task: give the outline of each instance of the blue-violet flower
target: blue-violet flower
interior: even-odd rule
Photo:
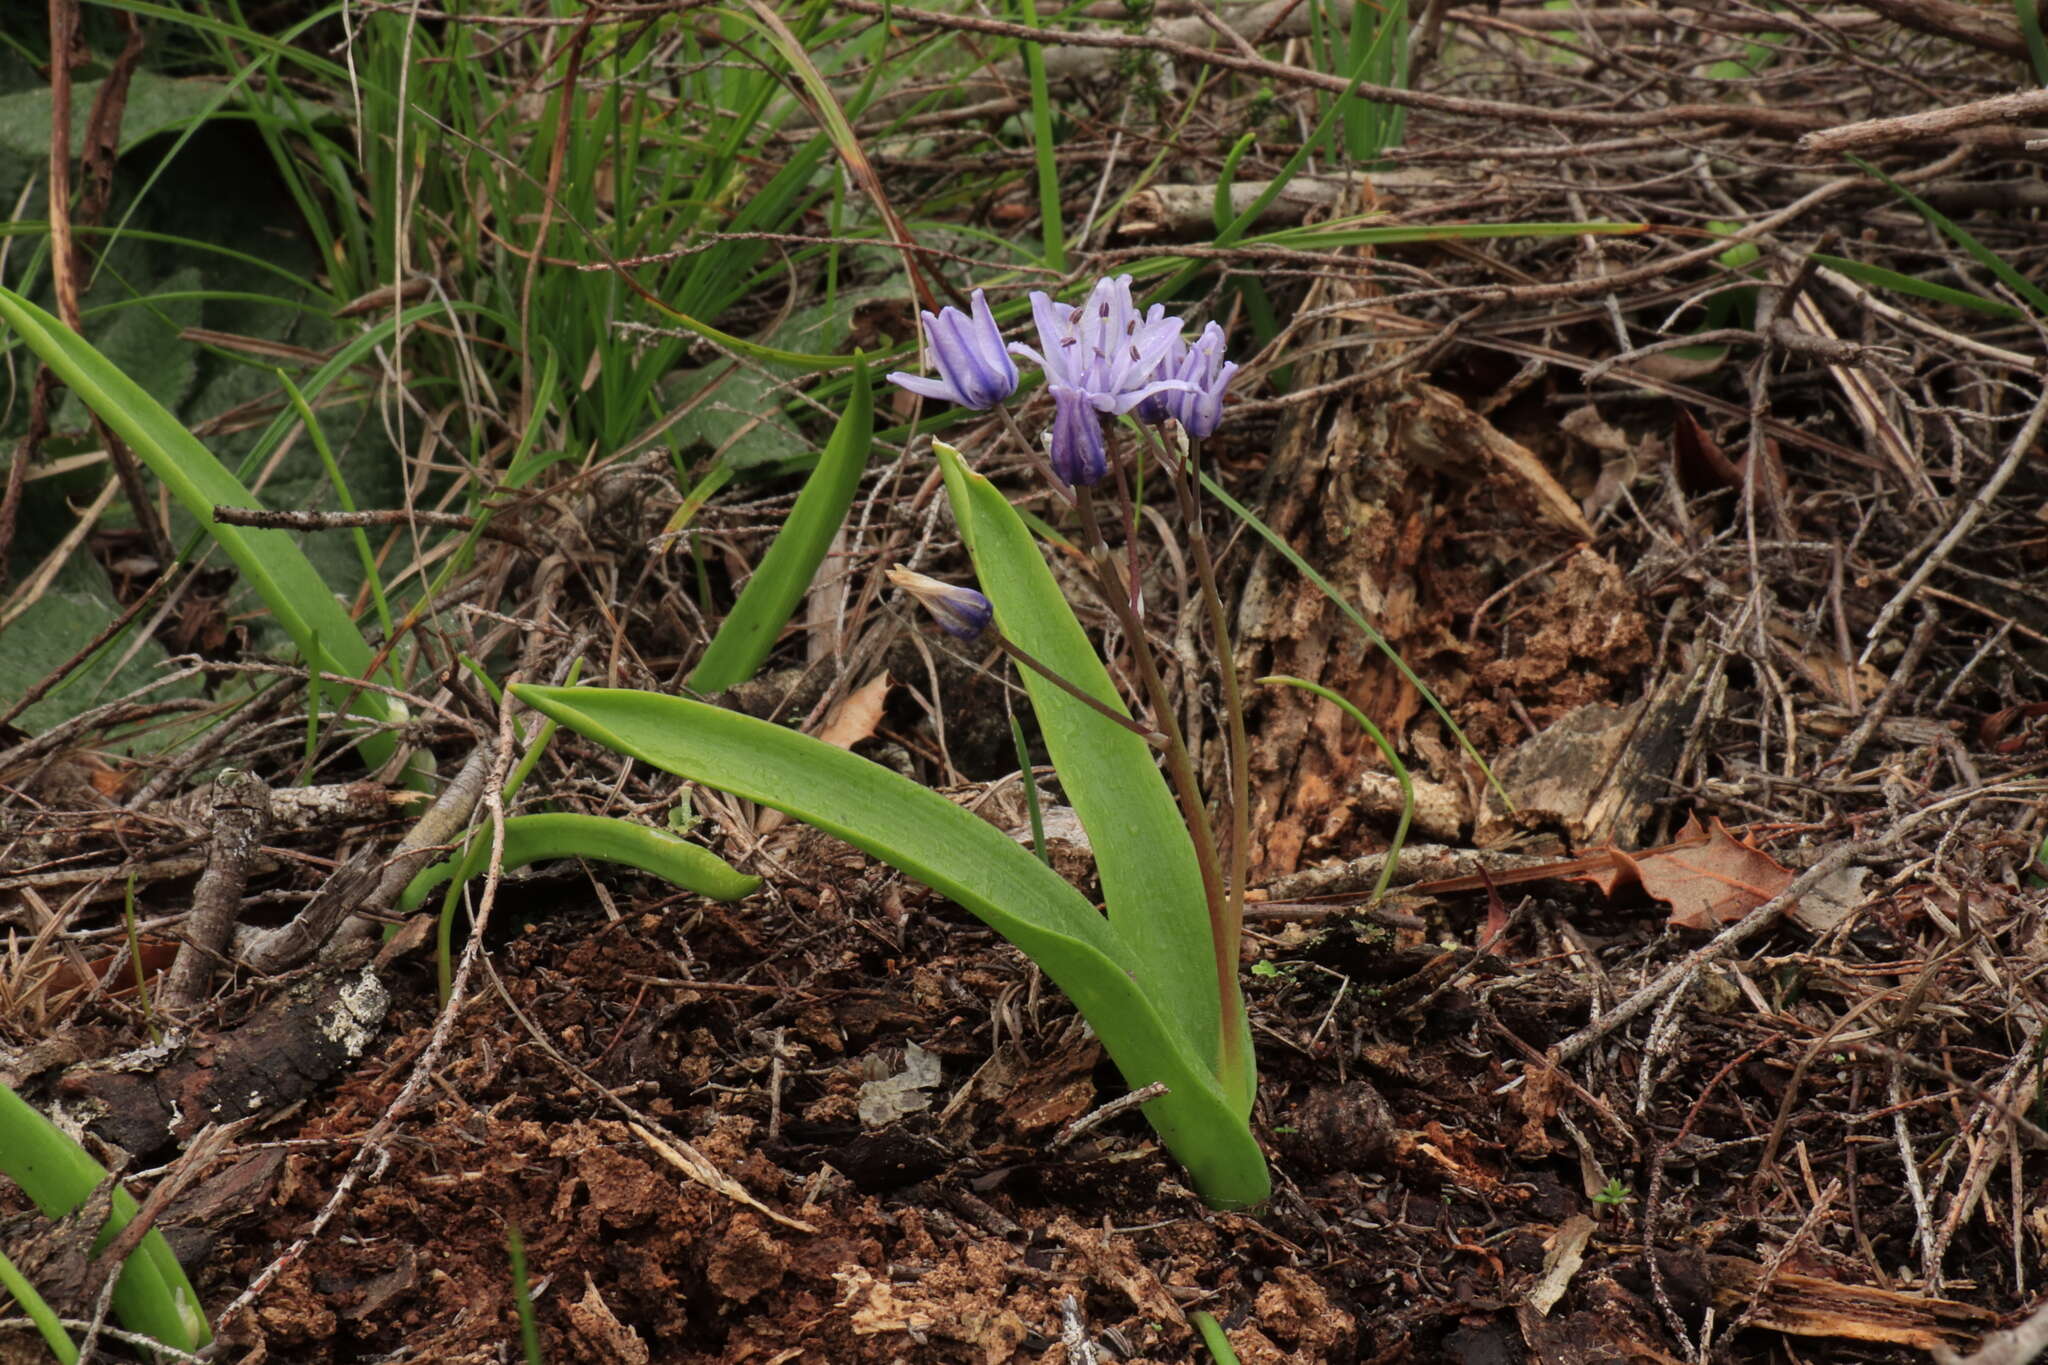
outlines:
[[[892,585],[908,593],[929,611],[939,625],[949,633],[963,639],[974,639],[989,625],[993,614],[992,604],[987,597],[975,589],[950,584],[896,565],[887,571],[886,577]]]
[[[1226,339],[1222,326],[1211,320],[1196,342],[1177,358],[1170,375],[1184,384],[1181,390],[1164,394],[1166,408],[1193,439],[1210,437],[1222,421],[1224,392],[1239,366],[1223,360]]]
[[[1054,419],[1050,434],[1050,463],[1055,476],[1070,487],[1092,486],[1104,478],[1107,472],[1107,459],[1101,419],[1089,392],[1057,382],[1048,385],[1055,404]]]
[[[936,315],[926,311],[920,315],[937,379],[894,371],[886,379],[916,394],[976,410],[988,410],[1008,398],[1018,386],[1019,372],[1004,345],[1001,332],[981,289],[971,294],[972,317],[949,305]]]
[[[1163,389],[1142,399],[1133,410],[1133,414],[1139,422],[1149,425],[1161,425],[1174,416],[1169,400],[1181,391]],[[1159,374],[1168,377],[1176,377],[1189,349],[1184,339],[1177,331],[1159,365]]]
[[[1096,412],[1125,414],[1153,395],[1187,388],[1183,381],[1158,375],[1160,363],[1181,333],[1182,322],[1155,304],[1141,317],[1132,296],[1130,275],[1100,279],[1087,302],[1077,307],[1060,304],[1040,290],[1029,295],[1038,331],[1038,348],[1012,343],[1010,350],[1041,365],[1050,385],[1063,386],[1084,395]]]

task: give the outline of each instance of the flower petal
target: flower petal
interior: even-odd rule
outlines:
[[[904,389],[924,397],[957,405],[964,405],[964,398],[942,379],[920,376],[904,372],[890,372],[885,379]]]

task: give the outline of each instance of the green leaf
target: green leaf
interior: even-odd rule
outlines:
[[[1948,237],[2000,281],[2022,298],[2043,317],[2048,317],[2048,291],[2044,291],[1964,228],[1871,163],[1853,154],[1845,154],[1848,160],[1878,180],[1922,215],[1927,222]]]
[[[759,888],[760,878],[741,873],[711,852],[665,831],[614,818],[575,813],[544,813],[505,819],[501,866],[508,872],[537,862],[568,858],[589,858],[638,868],[713,899],[737,900]],[[455,912],[459,887],[488,869],[492,854],[491,831],[477,830],[463,853],[418,872],[397,901],[400,913],[414,913],[434,888],[453,881],[443,902],[437,925],[437,970],[440,998],[445,1005],[451,993]],[[550,720],[543,743],[555,728]]]
[[[0,1086],[0,1173],[13,1180],[47,1217],[65,1217],[78,1209],[108,1175],[104,1167],[5,1084]],[[114,1292],[113,1309],[125,1327],[182,1351],[194,1351],[212,1339],[194,1289],[159,1231],[151,1229],[124,1264]],[[139,1212],[135,1199],[116,1184],[112,1192],[110,1217],[94,1238],[95,1252],[113,1238]]]
[[[191,265],[163,277],[157,293],[180,297],[148,299],[148,307],[123,307],[93,323],[97,352],[168,410],[177,410],[192,392],[198,371],[197,348],[179,342],[179,329],[199,325],[202,320],[202,302],[190,293],[201,285],[201,271]],[[60,403],[54,422],[59,429],[84,426],[84,415],[74,393]]]
[[[2000,300],[1847,258],[1816,252],[1813,259],[1819,264],[1861,283],[1949,305],[2014,319],[2025,319],[2025,311]]]
[[[754,675],[810,585],[850,507],[872,446],[872,389],[864,360],[856,360],[856,379],[847,406],[787,520],[690,676],[689,687],[704,694],[720,692]]]
[[[772,468],[810,457],[812,442],[793,431],[782,411],[783,398],[772,381],[760,372],[726,363],[679,375],[664,388],[663,401],[675,407],[694,399],[694,405],[671,425],[666,437],[681,452],[699,444],[707,446],[717,455],[719,467],[735,472]]]
[[[1141,984],[1216,1076],[1222,1072],[1222,1013],[1208,907],[1192,840],[1148,744],[1028,668],[1020,671],[1062,786],[1090,838],[1109,915],[1126,942],[1145,945],[1142,961],[1134,965]],[[956,519],[1002,634],[1040,662],[1120,714],[1128,713],[1091,641],[1078,622],[1024,522],[1001,493],[944,443],[934,443]],[[1238,1097],[1249,1112],[1249,1086]],[[1251,1056],[1248,1036],[1241,1055]]]
[[[221,100],[218,84],[209,80],[172,78],[139,69],[131,77],[120,127],[119,154],[152,137],[187,125],[214,112]],[[0,150],[46,163],[50,152],[52,93],[46,84],[0,97]],[[71,94],[71,145],[74,151],[83,146],[91,111],[104,82],[95,80],[74,84]]]
[[[521,701],[593,740],[669,772],[771,806],[859,847],[960,904],[1025,952],[1073,999],[1133,1087],[1163,1081],[1170,1093],[1143,1106],[1145,1115],[1212,1205],[1241,1207],[1260,1202],[1271,1190],[1265,1164],[1243,1116],[1147,996],[1132,970],[1152,952],[1139,953],[1112,924],[1025,849],[963,808],[885,768],[794,731],[682,698],[628,690],[517,685],[512,690]]]
[[[761,878],[742,873],[710,851],[667,832],[621,819],[576,813],[543,813],[510,817],[504,823],[503,868],[508,871],[538,862],[567,858],[585,858],[634,867],[666,879],[683,888],[717,900],[737,900],[759,889]],[[418,910],[431,890],[452,880],[466,881],[480,874],[490,865],[491,833],[487,828],[478,830],[465,856],[446,860],[422,870],[411,880],[397,903],[402,914]]]
[[[66,564],[47,591],[4,629],[6,643],[0,650],[0,712],[4,710],[85,647],[121,609],[104,582],[91,582],[99,567]],[[123,696],[159,677],[169,651],[152,638],[102,648],[66,681],[23,712],[15,722],[28,734],[39,734],[107,700]],[[120,734],[111,744],[115,750],[129,754],[160,751],[184,728],[156,726]],[[195,679],[154,690],[151,700],[197,695],[201,684]]]
[[[217,525],[212,518],[214,505],[259,506],[256,497],[155,400],[61,321],[13,292],[0,287],[0,317],[74,392],[120,436],[227,554],[307,658],[315,638],[340,673],[359,678],[369,675],[374,651],[295,542],[286,532]],[[350,710],[378,720],[402,721],[405,709],[389,697],[365,690],[355,692]],[[397,747],[393,735],[365,735],[360,744],[371,766],[381,765]]]
[[[42,1297],[35,1287],[4,1254],[0,1251],[0,1288],[28,1318],[43,1338],[46,1345],[62,1365],[72,1365],[78,1358],[77,1347],[65,1330],[58,1315]]]

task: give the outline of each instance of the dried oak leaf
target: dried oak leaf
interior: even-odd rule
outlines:
[[[1796,875],[1759,849],[1730,833],[1717,817],[1704,827],[1691,817],[1675,841],[1659,848],[1632,854],[1609,848],[1605,864],[1569,875],[1570,879],[1590,882],[1611,896],[1619,886],[1635,884],[1651,897],[1671,904],[1670,926],[1706,930],[1739,919],[1782,892]]]

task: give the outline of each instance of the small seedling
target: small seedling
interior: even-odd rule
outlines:
[[[1603,1187],[1592,1196],[1594,1204],[1604,1211],[1611,1212],[1618,1211],[1621,1206],[1631,1201],[1633,1197],[1629,1190],[1618,1179],[1610,1178]]]

